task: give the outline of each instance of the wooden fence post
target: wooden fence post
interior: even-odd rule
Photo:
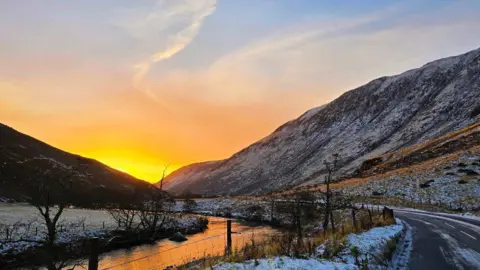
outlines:
[[[393,209],[392,209],[385,207],[384,208],[382,212],[383,221],[384,219],[385,221],[387,217],[389,217],[393,219],[396,217],[394,217],[394,213]]]
[[[226,255],[230,255],[232,250],[232,240],[231,233],[232,235],[231,226],[232,221],[231,220],[227,220],[227,240]]]
[[[330,219],[333,233],[337,232],[336,231],[334,221],[333,215],[333,211],[331,211],[330,214]]]
[[[352,217],[354,230],[357,231],[356,215],[355,210],[356,209],[352,209]]]
[[[368,211],[370,223],[370,226],[373,226],[373,224],[372,211],[369,209]]]
[[[99,239],[95,237],[90,239],[90,254],[88,266],[88,270],[98,270],[98,263],[99,249],[98,247],[99,243]]]

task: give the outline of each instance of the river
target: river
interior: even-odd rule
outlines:
[[[143,245],[127,249],[117,250],[102,254],[99,259],[99,269],[134,270],[164,269],[169,266],[179,266],[203,257],[210,256],[223,255],[226,244],[226,219],[214,217],[210,217],[208,228],[203,232],[188,236],[188,241],[182,243],[178,243],[167,240],[162,240],[150,245]],[[240,248],[251,241],[252,236],[258,244],[264,239],[265,235],[275,233],[275,230],[267,226],[252,226],[239,221],[232,220],[232,242],[233,248]]]

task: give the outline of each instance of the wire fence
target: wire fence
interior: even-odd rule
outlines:
[[[160,250],[126,261],[118,262],[112,261],[111,265],[107,265],[100,270],[105,270],[116,269],[136,262],[146,260],[153,257],[158,257],[155,261],[151,261],[156,268],[165,268],[171,266],[185,265],[189,263],[211,257],[219,257],[226,254],[227,240],[227,231],[226,226],[217,227],[222,223],[228,223],[225,221],[216,221],[211,223],[213,228],[207,230],[203,233],[205,237],[191,242],[189,241],[173,247],[163,246],[158,247]],[[258,244],[269,237],[274,235],[278,235],[278,232],[266,227],[245,227],[238,224],[232,232],[233,240],[233,244],[229,249],[239,250],[254,241]],[[351,209],[351,216],[354,228],[359,228],[363,229],[366,226],[373,224],[372,217],[372,213],[376,213],[385,216],[383,207],[377,205],[359,204],[357,209]],[[152,269],[150,264],[145,264],[140,267],[134,267],[131,269],[143,269],[147,266]],[[343,232],[343,222],[338,229]],[[192,238],[199,235],[192,235]],[[177,253],[181,253],[182,257]],[[222,237],[224,239],[219,241]],[[208,235],[214,233],[214,235]]]
[[[198,260],[214,256],[224,256],[227,245],[227,238],[226,225],[225,227],[208,229],[205,233],[223,231],[225,232],[216,234],[190,242],[190,241],[182,243],[178,246],[171,247],[163,250],[161,245],[159,250],[127,261],[119,262],[99,269],[103,270],[118,269],[137,262],[157,257],[164,260],[167,256],[171,260],[163,262],[156,261],[155,264],[160,264],[165,263],[161,266],[165,268],[165,267],[173,265],[183,265]],[[232,232],[233,240],[233,248],[237,249],[241,249],[252,239],[256,237],[256,241],[261,241],[260,237],[267,237],[276,234],[276,232],[272,232],[264,227],[252,228],[251,227],[245,228],[237,225],[236,229],[243,229]],[[226,221],[215,221],[216,224],[222,223],[226,224]],[[224,238],[220,242],[217,240]],[[181,253],[184,257],[180,257]],[[172,256],[172,251],[175,254]]]
[[[184,248],[184,246],[180,246],[172,248],[166,250],[162,250],[157,252],[152,253],[148,255],[131,260],[126,262],[120,263],[116,265],[107,267],[106,268],[102,268],[102,270],[107,270],[112,269],[138,261],[142,260],[155,256],[160,255],[158,254],[169,252],[176,249]],[[210,239],[215,238],[220,236],[224,236],[227,234],[220,234],[212,236],[200,240],[189,243],[187,244],[194,244],[209,240]]]

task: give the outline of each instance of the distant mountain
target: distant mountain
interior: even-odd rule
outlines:
[[[150,184],[107,166],[95,160],[86,158],[63,151],[17,131],[0,123],[0,197],[18,200],[24,200],[28,195],[25,191],[38,181],[49,181],[53,177],[62,178],[74,172],[76,176],[72,177],[73,187],[80,200],[84,203],[103,202],[101,203],[120,202],[144,194],[150,189]]]
[[[321,183],[326,172],[322,162],[336,152],[341,156],[339,175],[345,176],[357,172],[363,161],[385,153],[441,136],[466,126],[480,119],[480,48],[462,55],[438,60],[396,76],[382,77],[372,81],[363,86],[347,92],[329,104],[309,111],[300,117],[283,125],[269,136],[255,143],[225,160],[189,165],[178,170],[167,177],[164,181],[164,189],[174,193],[181,193],[186,190],[196,193],[214,195],[262,194],[295,186]]]

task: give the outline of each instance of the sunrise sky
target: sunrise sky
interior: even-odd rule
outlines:
[[[413,0],[407,1],[365,0],[359,1],[293,0],[169,0],[33,1],[1,0],[0,5],[0,122],[67,151],[91,157],[145,180],[156,182],[162,173],[162,165],[170,163],[170,170],[194,162],[225,158],[269,133],[282,123],[298,116],[306,110],[333,100],[344,92],[378,77],[398,73],[438,58],[462,53],[480,46],[480,1]]]

